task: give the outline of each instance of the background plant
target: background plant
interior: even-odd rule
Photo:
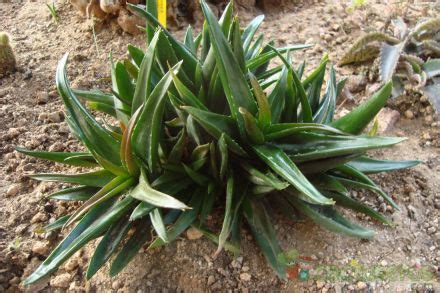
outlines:
[[[393,34],[385,32],[372,32],[360,37],[341,59],[339,63],[341,65],[369,61],[379,57],[380,61],[379,71],[381,80],[385,82],[392,79],[395,87],[393,95],[398,96],[402,94],[406,83],[410,83],[416,91],[420,92],[428,97],[437,112],[440,111],[440,65],[440,59],[434,59],[440,57],[440,18],[429,19],[421,22],[411,30],[402,19],[399,18],[392,21],[394,30]]]
[[[264,44],[264,35],[255,34],[264,17],[259,15],[243,31],[229,4],[220,19],[216,19],[206,3],[201,1],[205,22],[201,34],[194,36],[190,26],[182,43],[177,40],[161,26],[148,8],[130,5],[131,9],[146,18],[147,51],[129,45],[129,59],[111,63],[112,92],[71,89],[67,77],[67,54],[59,61],[56,76],[57,89],[66,107],[66,120],[73,134],[84,144],[88,151],[71,153],[33,151],[17,148],[25,154],[65,164],[92,168],[91,172],[78,174],[35,174],[30,177],[40,180],[70,183],[76,185],[50,195],[51,199],[83,201],[83,205],[74,212],[45,227],[45,231],[75,226],[64,239],[24,283],[30,284],[53,272],[67,259],[88,242],[102,236],[90,261],[85,277],[90,278],[111,258],[110,276],[119,273],[147,242],[151,250],[174,240],[189,227],[193,226],[218,245],[217,254],[223,249],[236,253],[240,252],[240,234],[243,224],[247,224],[271,267],[283,279],[293,253],[280,248],[271,221],[275,210],[294,220],[306,216],[329,230],[362,238],[372,237],[374,232],[348,220],[336,211],[335,205],[363,213],[385,224],[390,221],[373,209],[349,196],[348,187],[372,190],[396,208],[395,202],[364,174],[394,170],[414,166],[417,161],[390,161],[373,159],[365,155],[368,150],[392,146],[405,138],[379,137],[360,134],[385,103],[391,92],[392,84],[388,83],[370,99],[340,119],[334,120],[336,100],[346,80],[338,81],[331,66],[325,90],[321,96],[328,59],[326,55],[316,69],[305,75],[305,62],[293,68],[290,52],[306,48],[304,44],[275,49],[272,40]],[[215,207],[222,207],[224,217],[221,227],[213,227],[204,221]],[[109,122],[99,123],[78,98],[86,100],[89,108],[109,114]],[[269,62],[274,58],[281,58],[282,65],[269,68]]]

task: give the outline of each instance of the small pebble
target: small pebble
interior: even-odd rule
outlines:
[[[433,227],[429,227],[427,230],[428,234],[430,234],[430,235],[435,233],[436,232],[436,228],[432,226]]]
[[[53,112],[48,114],[48,118],[49,122],[55,123],[59,123],[61,120],[60,114],[57,112]]]
[[[321,281],[317,280],[319,281],[316,281],[316,285],[318,289],[320,289],[324,287],[325,283],[326,282]]]
[[[201,238],[203,235],[200,231],[194,228],[189,228],[186,232],[187,238],[190,240],[195,240]]]
[[[247,282],[251,280],[251,275],[248,273],[241,273],[240,275],[240,279],[243,281]]]
[[[49,248],[47,243],[45,242],[38,242],[33,245],[32,250],[33,253],[38,254],[44,256],[48,255],[49,252]]]
[[[42,212],[38,212],[31,220],[31,222],[32,224],[40,222],[43,222],[47,220],[48,218],[46,214]]]
[[[76,258],[72,258],[67,261],[67,262],[64,266],[65,270],[69,272],[74,271],[78,266],[78,260]]]
[[[414,115],[412,111],[410,110],[406,110],[404,114],[405,118],[409,119],[413,119],[414,117]]]
[[[118,280],[116,280],[112,282],[112,288],[113,290],[117,290],[121,288],[122,287],[122,283]]]
[[[212,275],[211,274],[208,278],[207,282],[207,286],[210,286],[215,283],[215,277]]]
[[[16,184],[12,184],[12,186],[11,184],[7,190],[6,194],[8,197],[12,197],[17,195],[19,191],[19,186]]]
[[[65,273],[54,277],[50,282],[50,284],[52,287],[65,288],[69,287],[70,281],[72,277],[69,273]]]
[[[49,97],[48,93],[46,92],[39,92],[36,96],[36,102],[39,104],[44,104],[48,101]]]
[[[359,281],[356,286],[358,290],[361,290],[366,288],[367,286],[367,284],[365,282]]]
[[[9,284],[12,285],[16,285],[20,283],[20,278],[16,276],[14,277],[10,280],[9,279]]]

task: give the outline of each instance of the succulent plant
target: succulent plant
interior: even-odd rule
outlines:
[[[15,70],[16,64],[14,53],[11,46],[9,42],[9,38],[8,34],[4,32],[0,32],[0,77],[6,76],[8,74]]]
[[[270,42],[264,45],[263,34],[253,39],[264,16],[257,17],[242,31],[229,3],[220,20],[216,19],[205,2],[200,2],[206,20],[202,32],[194,38],[190,27],[182,43],[177,40],[157,22],[149,10],[141,6],[131,6],[132,10],[146,18],[148,47],[145,52],[134,46],[128,46],[130,59],[111,63],[112,92],[78,90],[70,88],[66,71],[67,55],[62,58],[57,67],[56,84],[66,109],[66,120],[73,134],[84,144],[88,151],[72,153],[32,151],[18,148],[21,153],[70,165],[93,168],[90,172],[78,174],[35,174],[30,177],[40,180],[71,183],[76,185],[48,196],[53,199],[83,201],[82,205],[72,214],[63,217],[46,227],[45,231],[73,226],[74,228],[25,282],[30,284],[53,272],[67,259],[87,243],[102,236],[90,261],[85,277],[90,278],[111,258],[110,276],[119,273],[146,243],[151,250],[174,240],[191,226],[216,243],[219,252],[224,249],[238,254],[240,250],[240,232],[246,222],[270,266],[284,279],[291,254],[280,247],[271,221],[276,210],[296,221],[305,215],[326,229],[352,236],[369,239],[375,232],[348,220],[335,210],[335,205],[368,215],[382,223],[389,224],[389,220],[372,208],[349,196],[348,187],[372,190],[397,209],[396,203],[365,174],[389,171],[414,166],[418,161],[391,161],[374,159],[365,155],[368,150],[392,146],[405,138],[368,136],[360,134],[385,103],[391,92],[392,84],[388,83],[366,102],[339,119],[334,119],[336,101],[345,81],[336,81],[335,72],[331,66],[325,91],[321,96],[328,59],[325,55],[318,67],[305,77],[304,62],[296,68],[292,66],[290,52],[308,47],[304,44],[275,49]],[[112,115],[114,123],[99,123],[81,102],[80,97],[87,102],[88,107]],[[223,211],[223,221],[220,228],[205,220],[214,209]],[[268,69],[272,58],[281,58],[282,65]]]
[[[405,81],[412,84],[414,89],[427,95],[437,112],[440,111],[440,65],[440,59],[434,59],[440,57],[440,18],[434,18],[422,21],[412,29],[409,29],[405,22],[400,18],[392,21],[394,29],[393,35],[382,32],[370,32],[359,38],[340,60],[339,64],[344,65],[372,60],[380,57],[380,63],[379,70],[381,80],[385,82],[392,79],[395,86],[392,96],[397,96],[402,95]]]

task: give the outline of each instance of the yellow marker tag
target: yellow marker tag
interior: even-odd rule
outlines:
[[[161,25],[165,28],[167,27],[167,11],[166,13],[167,5],[166,0],[157,0],[158,18],[159,21]]]

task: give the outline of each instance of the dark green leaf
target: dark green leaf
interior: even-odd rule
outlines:
[[[66,215],[60,217],[52,223],[49,224],[43,227],[43,229],[44,233],[48,233],[48,232],[56,230],[62,228],[63,225],[67,222],[70,217],[70,215]]]
[[[291,184],[298,190],[303,193],[305,200],[311,203],[326,205],[333,204],[332,200],[325,197],[315,188],[301,172],[286,154],[280,149],[274,146],[266,145],[261,145],[252,147],[259,157],[279,175]]]
[[[359,134],[372,120],[382,108],[385,104],[391,93],[392,87],[392,83],[391,81],[386,84],[376,93],[369,99],[344,116],[332,122],[330,125],[341,130],[348,133],[355,134]]]
[[[91,259],[90,260],[86,274],[86,277],[88,280],[92,278],[101,267],[102,267],[115,251],[127,233],[132,223],[128,221],[126,217],[121,217],[117,222],[113,223],[107,231],[102,239],[97,246]]]
[[[407,138],[391,137],[353,136],[339,136],[327,134],[312,133],[300,133],[289,136],[287,143],[276,143],[275,145],[285,151],[294,162],[301,162],[350,154],[361,153],[371,149],[388,147],[398,143],[406,139]]]
[[[125,268],[130,261],[135,257],[138,252],[146,242],[150,239],[150,235],[149,228],[150,224],[148,220],[144,218],[139,223],[136,228],[136,231],[133,233],[128,241],[119,252],[115,259],[111,264],[109,273],[111,277],[116,275]]]
[[[243,116],[246,133],[251,142],[256,144],[260,144],[264,142],[265,140],[263,133],[260,129],[255,118],[252,115],[252,114],[245,109],[240,107],[239,110],[240,114]]]
[[[258,107],[258,122],[260,127],[263,131],[268,127],[270,126],[271,122],[271,110],[268,99],[265,94],[263,90],[257,80],[255,76],[250,72],[248,72],[249,78],[257,101]]]
[[[233,138],[238,137],[237,132],[234,121],[231,117],[214,113],[215,112],[206,111],[191,107],[183,107],[181,108],[187,112],[211,135],[217,139],[223,134],[225,135],[225,139],[229,148],[235,153],[240,155],[244,155],[245,151],[241,148],[239,144],[234,141]]]
[[[363,238],[370,238],[374,236],[374,231],[367,229],[356,224],[352,223],[344,218],[331,207],[313,205],[305,202],[293,196],[287,196],[286,198],[302,213],[311,218],[314,222],[323,227],[331,231],[344,234],[348,236],[353,236]]]
[[[145,102],[151,93],[151,82],[152,70],[154,62],[158,40],[161,32],[157,31],[154,36],[150,41],[149,45],[140,65],[139,72],[133,97],[132,108],[132,113],[135,113],[140,106]]]
[[[340,130],[323,124],[313,123],[281,123],[277,124],[273,124],[266,130],[265,135],[266,140],[274,140],[293,135],[298,133],[310,131],[317,132],[321,132],[335,134],[344,134]]]
[[[408,161],[398,161],[380,160],[371,158],[363,156],[348,162],[349,166],[353,167],[359,171],[365,173],[372,173],[387,172],[400,169],[409,168],[417,165],[421,162],[416,160]]]
[[[222,32],[218,23],[208,5],[202,0],[201,3],[202,10],[209,26],[211,43],[215,53],[217,64],[223,86],[229,105],[232,116],[238,121],[238,125],[241,135],[244,135],[244,122],[238,112],[238,108],[242,107],[248,110],[252,114],[256,114],[256,105],[245,78],[227,40]]]
[[[151,93],[143,108],[134,128],[131,140],[133,150],[138,157],[144,160],[148,165],[151,173],[155,172],[159,167],[159,156],[158,152],[160,135],[160,130],[162,127],[162,123],[167,91],[172,81],[172,77],[170,71],[178,72],[181,62],[176,65],[166,74],[163,77],[156,86]]]
[[[173,225],[169,228],[168,233],[168,237],[169,241],[173,241],[191,225],[196,219],[200,209],[203,199],[202,193],[205,191],[201,189],[193,193],[194,194],[189,204],[193,208],[181,214]],[[154,241],[153,241],[149,247],[149,249],[159,247],[165,244],[159,237]]]
[[[280,278],[286,278],[285,266],[279,262],[277,257],[282,251],[277,240],[277,238],[271,222],[263,204],[258,201],[245,198],[243,201],[244,208],[243,208],[246,219],[252,231],[254,237],[261,249],[270,266],[273,268]]]
[[[94,167],[98,166],[95,159],[90,153],[82,152],[56,152],[34,151],[19,147],[14,148],[19,152],[30,156],[43,159],[52,161],[71,165],[75,166],[90,167]]]
[[[90,241],[98,237],[125,213],[129,209],[131,208],[133,201],[131,198],[127,198],[119,202],[109,210],[108,210],[113,201],[106,202],[90,210],[80,222],[46,259],[24,282],[25,286],[37,281],[52,273],[66,260]]]
[[[130,196],[139,200],[144,201],[158,207],[161,207],[175,209],[191,209],[183,203],[171,196],[154,189],[149,185],[147,178],[144,171],[142,170],[139,180],[139,184],[131,191]]]
[[[101,165],[108,165],[111,169],[111,171],[119,174],[124,173],[119,157],[119,144],[117,140],[95,120],[79,101],[72,91],[67,78],[66,67],[68,54],[66,54],[60,61],[57,68],[56,81],[59,93],[63,100],[67,110],[67,114],[68,118],[75,126],[76,133]]]
[[[48,196],[52,199],[58,200],[71,201],[82,201],[87,200],[100,189],[94,187],[82,186],[79,187],[75,187],[63,189]]]
[[[258,15],[260,16],[255,17],[244,30],[242,35],[243,49],[245,53],[247,53],[249,49],[251,43],[256,32],[263,21],[264,19],[264,15]]]
[[[107,170],[100,170],[96,171],[87,173],[75,174],[39,174],[29,175],[31,178],[42,181],[71,183],[89,186],[97,187],[101,187],[105,185],[111,181],[115,176]]]

